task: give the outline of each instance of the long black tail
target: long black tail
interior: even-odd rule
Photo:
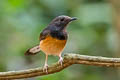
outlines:
[[[25,52],[25,55],[34,55],[40,52],[40,46],[38,45],[36,46],[35,46],[29,49]]]

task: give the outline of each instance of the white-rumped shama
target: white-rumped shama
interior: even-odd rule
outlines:
[[[70,24],[70,22],[75,20],[78,18],[73,17],[72,19],[71,17],[62,15],[63,16],[59,16],[52,20],[48,26],[40,33],[40,44],[32,48],[28,49],[25,53],[25,55],[33,55],[39,52],[40,52],[40,50],[44,52],[46,55],[45,64],[43,70],[46,70],[47,73],[48,63],[47,65],[48,55],[54,55],[59,56],[59,61],[58,61],[62,66],[63,58],[62,59],[61,54],[66,44],[68,38],[68,34],[66,30],[66,28],[69,22]]]

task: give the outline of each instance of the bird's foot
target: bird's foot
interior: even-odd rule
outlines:
[[[43,68],[43,72],[46,72],[48,75],[48,64],[45,64]]]
[[[63,58],[61,56],[58,62],[62,67],[63,62]]]

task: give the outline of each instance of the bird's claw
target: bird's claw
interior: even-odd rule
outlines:
[[[58,62],[62,67],[63,59],[61,56]]]
[[[48,64],[45,64],[43,68],[43,72],[46,72],[48,75]]]

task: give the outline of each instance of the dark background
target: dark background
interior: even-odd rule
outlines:
[[[119,46],[120,39],[119,32],[120,34],[119,22],[120,17],[119,13],[120,6],[119,1],[113,0],[113,2],[108,0],[54,0],[1,0],[0,3],[0,71],[18,70],[39,67],[44,65],[45,56],[43,52],[34,56],[24,56],[24,52],[29,48],[39,43],[39,35],[40,33],[54,17],[61,15],[67,15],[72,17],[76,17],[79,19],[76,21],[71,23],[68,28],[67,30],[69,33],[69,39],[66,47],[63,53],[75,53],[85,55],[103,56],[108,57],[120,57],[119,51],[120,49],[120,44]],[[97,67],[93,66],[83,65],[74,65],[58,73],[53,74],[51,75],[33,78],[29,79],[30,80],[84,80],[120,80],[120,73],[118,69],[116,68]],[[58,61],[58,57],[53,56],[49,56],[49,65],[54,63]]]

